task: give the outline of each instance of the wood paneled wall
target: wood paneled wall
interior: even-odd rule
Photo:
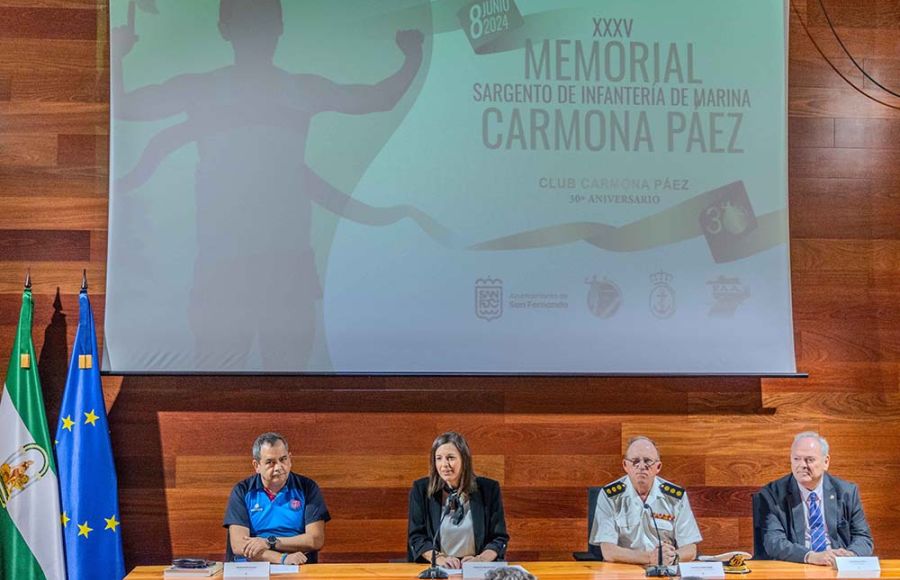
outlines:
[[[809,380],[706,379],[422,378],[347,377],[339,378],[108,377],[104,379],[119,476],[124,541],[129,565],[166,562],[171,556],[223,554],[222,511],[232,483],[249,473],[249,446],[256,433],[275,428],[285,433],[293,446],[298,470],[319,480],[333,515],[323,561],[379,560],[404,554],[406,495],[411,480],[425,473],[430,442],[441,430],[458,429],[470,438],[479,471],[503,482],[513,558],[566,559],[586,545],[586,488],[618,477],[623,441],[642,432],[661,443],[665,476],[688,487],[704,536],[704,552],[752,547],[750,495],[755,488],[787,471],[790,436],[801,429],[818,429],[833,442],[832,471],[859,483],[881,557],[900,556],[900,414],[900,112],[868,100],[841,81],[819,56],[792,14],[790,48],[790,159],[793,290],[798,364]],[[31,267],[36,297],[35,336],[50,418],[55,422],[77,315],[77,295],[82,268],[87,268],[98,323],[102,323],[106,251],[108,128],[107,7],[100,0],[0,0],[0,358],[8,360],[25,268]],[[900,90],[900,4],[894,0],[825,0],[850,51],[883,83]],[[823,49],[853,81],[900,107],[900,100],[880,92],[855,69],[832,38],[816,0],[795,1]]]

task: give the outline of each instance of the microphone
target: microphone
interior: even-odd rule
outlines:
[[[448,574],[439,568],[436,563],[441,524],[443,519],[449,512],[450,507],[448,501],[448,505],[442,507],[440,514],[432,539],[431,563],[430,567],[422,571],[417,577],[420,579],[444,579],[448,578]]]
[[[658,564],[645,567],[645,575],[648,577],[661,577],[674,576],[677,574],[670,567],[663,564],[663,553],[661,535],[657,524],[656,519],[653,515],[652,510],[648,504],[644,502],[643,507],[650,513],[650,517],[654,527],[658,543]]]

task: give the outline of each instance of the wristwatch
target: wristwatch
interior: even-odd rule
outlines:
[[[274,552],[276,545],[277,541],[277,537],[273,536],[270,536],[266,538],[267,545],[269,550],[273,550]]]

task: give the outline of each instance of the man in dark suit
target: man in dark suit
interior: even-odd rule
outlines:
[[[792,473],[763,487],[758,497],[763,539],[764,558],[821,565],[833,565],[835,558],[841,556],[870,556],[873,551],[872,536],[862,508],[858,489],[855,484],[833,477],[827,473],[830,459],[828,441],[814,432],[802,432],[795,437],[791,450]]]

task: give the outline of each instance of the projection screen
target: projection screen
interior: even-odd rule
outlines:
[[[113,373],[404,373],[775,374],[795,372],[788,249],[786,118],[786,5],[781,0],[324,0],[111,0],[111,145],[109,249],[103,369]]]

